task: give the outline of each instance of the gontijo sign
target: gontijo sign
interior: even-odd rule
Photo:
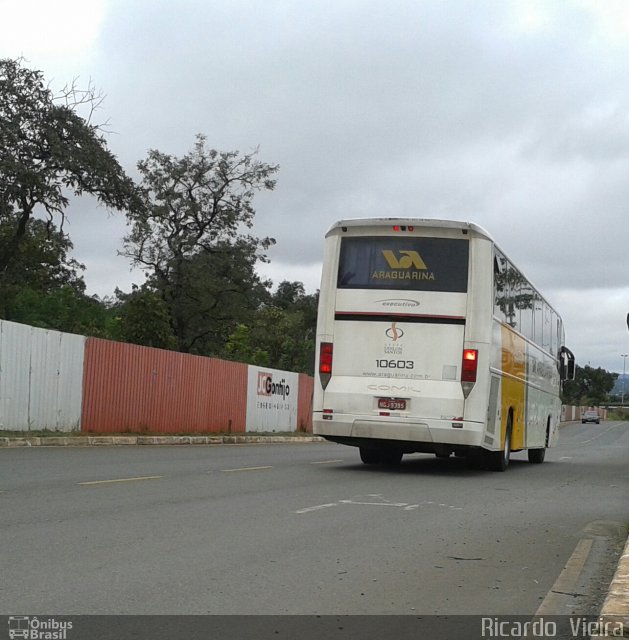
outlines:
[[[299,376],[295,373],[268,368],[257,367],[249,365],[248,372],[246,431],[263,432],[295,431],[297,426]]]

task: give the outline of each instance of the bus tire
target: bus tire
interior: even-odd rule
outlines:
[[[540,464],[544,462],[546,449],[550,446],[551,417],[549,416],[547,420],[547,425],[545,439],[545,443],[543,448],[531,449],[528,450],[528,462],[535,464]]]
[[[364,464],[379,464],[382,460],[380,451],[374,448],[366,447],[359,447],[360,456],[361,460]]]
[[[381,452],[381,461],[384,465],[389,466],[396,466],[400,464],[403,456],[403,452],[399,449],[394,448],[390,448],[385,450]]]
[[[536,464],[540,464],[544,462],[546,449],[545,448],[541,449],[528,449],[528,462]]]
[[[498,472],[504,472],[508,467],[510,459],[511,447],[512,421],[512,416],[510,415],[508,420],[505,438],[504,448],[500,451],[491,451],[485,452],[487,466],[490,470]]]

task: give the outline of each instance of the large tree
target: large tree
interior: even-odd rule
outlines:
[[[0,318],[7,318],[7,308],[11,301],[19,291],[28,288],[46,295],[63,286],[69,286],[81,294],[86,290],[81,272],[85,267],[69,255],[73,247],[69,238],[52,224],[38,219],[33,219],[26,228],[21,242],[15,251],[12,259],[6,267],[2,278],[0,278]],[[0,215],[0,248],[11,242],[17,223],[17,215]]]
[[[584,368],[577,365],[576,370],[575,379],[565,383],[562,395],[563,402],[567,404],[572,404],[578,406],[588,405],[589,406],[598,406],[606,402],[613,387],[618,374],[607,371],[599,367],[595,369],[587,364]]]
[[[0,279],[6,271],[14,258],[32,220],[38,214],[50,221],[59,219],[59,229],[63,230],[64,213],[71,195],[91,194],[107,207],[119,210],[135,210],[141,203],[132,180],[128,178],[115,157],[108,149],[100,127],[80,115],[77,110],[84,107],[90,115],[103,99],[90,88],[84,91],[78,90],[73,84],[55,95],[44,82],[43,73],[25,67],[22,60],[0,59],[0,216],[13,222],[11,233],[4,235],[0,244]]]
[[[255,270],[256,262],[266,260],[265,252],[275,241],[271,238],[257,238],[246,231],[252,227],[254,216],[253,198],[256,191],[274,189],[277,167],[257,160],[256,153],[220,152],[206,147],[206,136],[198,135],[194,149],[182,157],[176,157],[153,150],[138,165],[142,178],[144,206],[128,213],[131,231],[125,238],[122,253],[147,272],[149,285],[160,295],[168,311],[178,350],[215,356],[222,348],[229,335],[246,314],[256,308],[264,298],[269,283],[261,281]]]
[[[24,235],[11,260],[0,278],[0,318],[44,328],[109,337],[112,315],[103,301],[85,295],[85,285],[81,272],[85,267],[69,256],[72,246],[70,239],[53,224],[39,219],[32,219],[28,225]],[[12,237],[16,225],[15,217],[0,214],[0,246],[4,246],[8,238]]]

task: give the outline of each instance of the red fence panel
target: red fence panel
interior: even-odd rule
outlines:
[[[82,430],[95,433],[122,433],[126,432],[177,433],[245,432],[247,393],[247,365],[215,359],[93,338],[88,338],[85,350],[83,389]]]
[[[314,379],[306,374],[299,374],[298,405],[297,426],[297,430],[312,433],[312,419],[313,401]]]

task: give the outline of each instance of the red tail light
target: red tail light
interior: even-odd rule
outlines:
[[[461,381],[464,382],[476,382],[478,361],[478,350],[474,349],[464,349],[463,354],[462,366]]]
[[[333,343],[326,342],[322,342],[320,346],[319,372],[322,373],[330,374],[332,370],[333,352]]]
[[[319,363],[319,373],[322,386],[325,389],[330,380],[332,372],[333,356],[333,343],[329,342],[320,342]]]

